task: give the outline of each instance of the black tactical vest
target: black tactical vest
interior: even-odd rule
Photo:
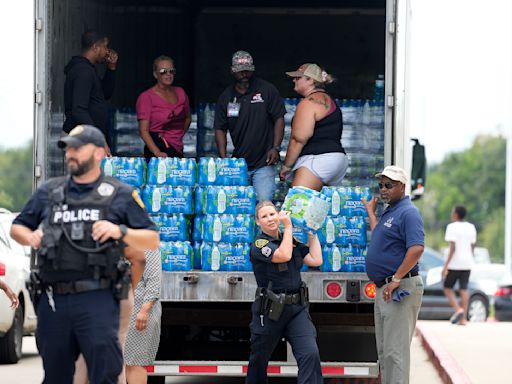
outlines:
[[[106,278],[114,280],[117,272],[117,264],[122,255],[124,246],[122,242],[111,240],[101,244],[92,239],[92,226],[96,221],[105,219],[112,201],[122,183],[116,179],[102,175],[94,190],[86,196],[80,199],[71,198],[67,192],[69,176],[56,178],[49,181],[49,207],[48,216],[44,223],[42,245],[38,258],[38,266],[42,276],[48,275],[71,276],[63,280],[95,279]]]

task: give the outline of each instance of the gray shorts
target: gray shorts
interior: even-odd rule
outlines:
[[[328,153],[316,155],[306,155],[299,157],[294,166],[292,171],[296,171],[299,167],[305,167],[317,177],[321,180],[324,185],[331,186],[339,186],[341,183],[346,173],[348,166],[348,159],[346,154],[339,152],[331,152],[333,153]]]

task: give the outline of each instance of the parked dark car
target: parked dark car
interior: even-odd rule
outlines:
[[[495,316],[496,320],[501,321],[512,321],[512,280],[507,282],[500,285],[495,295],[495,301],[494,305],[495,309]]]
[[[424,282],[425,289],[422,304],[419,315],[419,319],[448,320],[453,314],[453,310],[444,294],[442,278],[442,271],[444,264],[444,259],[442,255],[430,248],[425,248],[424,252],[419,262],[419,270]],[[476,281],[470,279],[468,288],[470,297],[467,317],[469,321],[478,322],[486,321],[489,314],[490,299],[486,293],[484,288]],[[459,290],[456,284],[454,289]]]

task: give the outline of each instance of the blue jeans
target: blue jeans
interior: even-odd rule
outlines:
[[[259,168],[248,172],[248,181],[249,185],[253,185],[256,193],[256,198],[258,202],[268,200],[272,201],[276,190],[276,184],[275,180],[276,174],[276,167],[273,165]]]

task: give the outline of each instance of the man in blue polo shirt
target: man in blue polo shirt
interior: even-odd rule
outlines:
[[[375,215],[377,198],[374,196],[370,202],[363,201],[368,213],[372,235],[366,259],[367,276],[377,285],[374,310],[376,342],[382,381],[382,384],[390,384],[409,383],[410,355],[410,347],[423,293],[423,284],[418,272],[418,262],[424,250],[424,230],[422,218],[418,210],[411,202],[409,196],[404,195],[408,179],[404,170],[392,164],[376,175],[382,202],[387,205],[379,221]]]

